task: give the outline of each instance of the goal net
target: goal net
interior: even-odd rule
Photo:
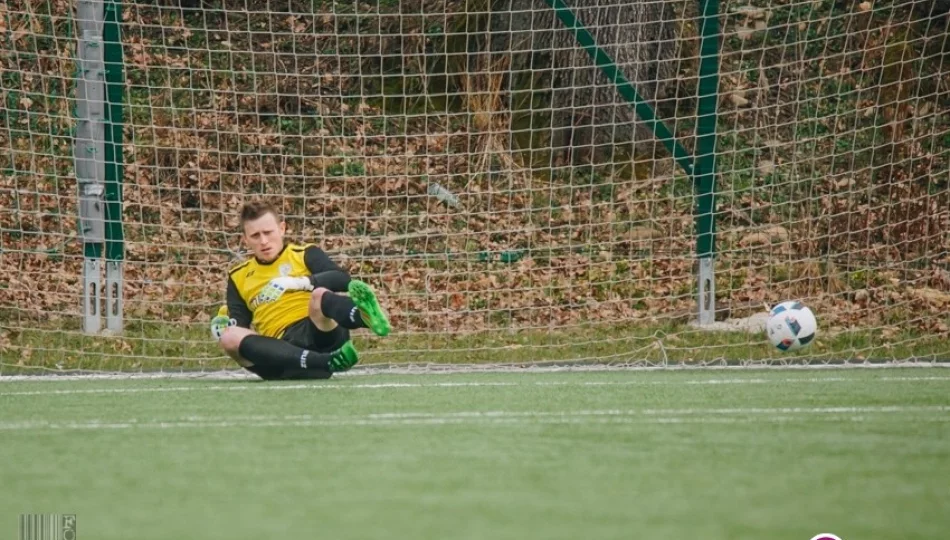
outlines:
[[[662,124],[695,156],[704,6],[695,1],[607,0],[409,0],[368,3],[315,0],[162,0],[104,3],[104,19],[89,22],[78,15],[93,1],[12,0],[0,5],[0,370],[173,371],[236,368],[211,341],[207,323],[224,300],[226,268],[244,256],[237,215],[240,204],[262,195],[276,202],[286,217],[290,241],[319,243],[354,276],[372,283],[391,312],[395,333],[384,339],[357,335],[363,362],[400,364],[593,362],[628,365],[822,363],[950,359],[950,44],[945,1],[730,0],[719,3],[713,272],[715,323],[697,322],[697,184],[630,101],[564,23],[564,12],[574,17]],[[82,231],[79,162],[89,158],[112,169],[118,189],[106,196],[116,252],[93,255],[121,265],[121,327],[90,332],[84,320],[84,267],[90,259]],[[801,351],[782,352],[770,346],[761,328],[766,307],[793,298],[813,308],[819,324],[817,341]],[[101,28],[107,86],[106,150],[81,146],[90,98],[82,48],[90,44],[89,28]]]

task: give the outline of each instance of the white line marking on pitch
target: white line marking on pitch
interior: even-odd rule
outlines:
[[[645,423],[649,424],[787,422],[802,421],[807,417],[838,421],[855,422],[867,421],[866,415],[894,413],[950,413],[950,406],[855,406],[851,407],[812,407],[696,409],[593,410],[556,412],[548,411],[467,411],[444,413],[383,413],[349,417],[324,418],[307,415],[291,415],[270,417],[263,415],[246,416],[236,420],[229,417],[190,416],[168,420],[92,420],[53,422],[44,420],[0,422],[0,431],[41,430],[95,430],[140,429],[285,427],[336,427],[471,424],[550,424]],[[950,416],[943,415],[914,419],[932,422],[950,422]]]
[[[122,394],[127,393],[217,391],[260,391],[386,389],[481,387],[552,386],[626,386],[683,385],[722,385],[812,383],[848,383],[950,381],[950,377],[929,376],[927,377],[883,377],[868,379],[858,379],[847,377],[823,377],[772,379],[764,378],[704,379],[693,380],[638,381],[529,381],[503,382],[497,381],[465,382],[403,383],[368,383],[348,384],[316,382],[305,384],[272,385],[260,383],[234,383],[227,385],[120,388],[77,389],[0,392],[0,397],[11,396],[40,396],[90,394]]]
[[[458,364],[361,364],[345,374],[346,377],[369,377],[381,375],[428,375],[432,376],[499,373],[504,374],[581,373],[596,373],[687,372],[797,371],[802,372],[835,371],[875,371],[899,369],[950,369],[950,358],[938,361],[936,357],[930,361],[918,360],[902,361],[890,360],[886,363],[833,364],[815,363],[800,364],[792,363],[771,364],[769,360],[752,361],[738,365],[719,365],[718,361],[689,365],[646,365],[582,364],[572,363],[557,365]],[[206,380],[251,380],[257,378],[252,373],[235,368],[215,371],[185,372],[159,372],[97,373],[66,373],[18,375],[0,375],[0,383],[30,381],[61,382],[83,380]]]

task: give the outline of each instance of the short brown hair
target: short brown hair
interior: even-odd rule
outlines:
[[[261,200],[255,200],[245,203],[242,207],[240,213],[240,220],[242,227],[246,222],[255,220],[269,213],[274,215],[278,222],[282,221],[282,217],[275,205],[269,202]]]

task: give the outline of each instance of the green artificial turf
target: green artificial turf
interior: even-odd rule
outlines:
[[[19,513],[76,513],[79,539],[405,538],[409,539],[752,538],[806,540],[823,531],[848,539],[938,538],[950,527],[950,503],[945,495],[950,466],[950,371],[938,367],[909,369],[812,369],[477,373],[417,375],[348,375],[328,381],[275,383],[252,380],[0,380],[0,479],[0,536],[15,538]]]

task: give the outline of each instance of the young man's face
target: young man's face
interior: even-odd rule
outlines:
[[[269,212],[256,219],[244,223],[244,239],[256,258],[262,262],[271,262],[277,258],[283,248],[283,239],[287,225],[282,221],[278,222],[277,217]]]

